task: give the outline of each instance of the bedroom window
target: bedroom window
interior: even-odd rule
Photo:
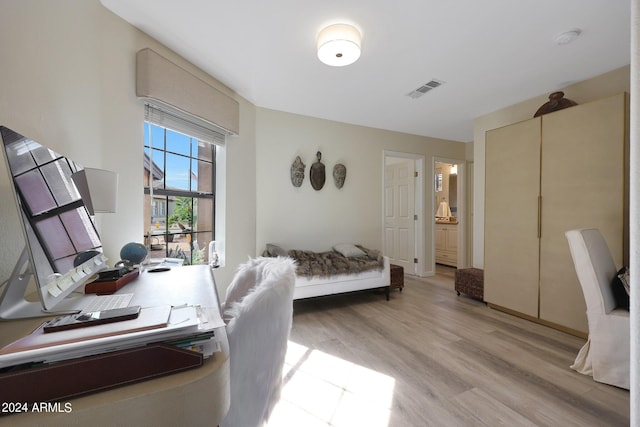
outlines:
[[[145,231],[144,240],[151,258],[182,258],[185,265],[208,263],[208,244],[215,239],[215,192],[216,184],[215,179],[217,146],[215,142],[220,140],[224,141],[224,134],[216,134],[212,136],[203,131],[202,127],[189,121],[189,117],[179,117],[151,106],[147,106],[145,118],[144,135],[144,221]]]

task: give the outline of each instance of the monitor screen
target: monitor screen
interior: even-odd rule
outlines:
[[[31,267],[30,272],[34,276],[44,310],[50,310],[97,271],[105,267],[100,239],[92,218],[89,214],[71,175],[83,168],[72,160],[42,145],[1,125],[0,134],[2,138],[6,162],[26,241],[26,250]]]

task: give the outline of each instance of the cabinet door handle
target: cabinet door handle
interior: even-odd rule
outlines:
[[[540,194],[538,197],[538,227],[537,234],[538,239],[542,238],[541,237],[541,229],[542,201],[542,197]]]

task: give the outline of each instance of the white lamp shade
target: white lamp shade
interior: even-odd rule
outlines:
[[[436,217],[443,218],[448,218],[452,216],[451,211],[446,201],[442,201],[439,205],[438,209],[436,213]]]
[[[116,212],[117,202],[117,193],[118,175],[114,172],[106,170],[90,168],[84,168],[84,169],[72,174],[72,178],[87,209],[91,215],[102,212]]]
[[[318,58],[324,63],[331,66],[345,66],[353,63],[360,57],[361,41],[361,35],[357,28],[351,25],[345,24],[335,24],[325,28],[319,33],[317,41],[317,50]]]

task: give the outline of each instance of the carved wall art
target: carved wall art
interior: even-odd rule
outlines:
[[[343,164],[339,163],[334,166],[333,173],[334,181],[337,188],[340,189],[343,187],[346,177],[346,171],[347,173],[346,166]]]
[[[292,163],[290,172],[291,176],[291,181],[294,187],[300,187],[304,179],[305,173],[305,169],[306,165],[301,160],[300,156],[297,156],[294,162]]]
[[[316,155],[318,160],[312,164],[310,168],[310,179],[312,187],[316,190],[322,189],[324,185],[326,177],[325,172],[325,165],[321,161],[321,153],[319,150]]]

